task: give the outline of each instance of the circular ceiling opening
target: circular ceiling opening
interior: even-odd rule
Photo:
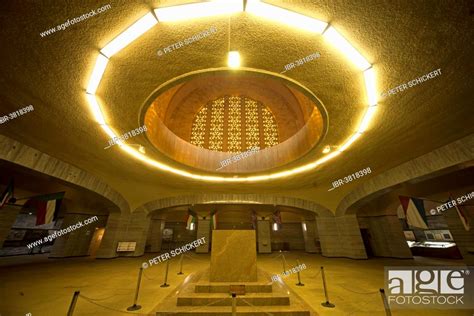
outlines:
[[[185,75],[160,87],[149,97],[142,110],[141,116],[147,127],[147,137],[153,147],[174,160],[188,166],[201,170],[222,173],[247,173],[263,171],[282,166],[302,157],[321,141],[326,131],[326,112],[322,104],[312,93],[296,83],[275,75],[250,70],[238,71],[213,70]]]

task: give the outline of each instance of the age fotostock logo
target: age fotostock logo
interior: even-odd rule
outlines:
[[[474,281],[471,273],[473,267],[385,267],[385,273],[387,300],[391,307],[402,308],[442,308],[449,309],[470,308],[474,307]]]

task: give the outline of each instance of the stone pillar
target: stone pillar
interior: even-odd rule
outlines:
[[[144,209],[140,209],[131,214],[124,214],[110,213],[102,242],[100,247],[95,258],[112,258],[120,256],[139,256],[143,255],[150,225],[150,219]],[[136,247],[134,252],[116,252],[118,242],[136,242]]]
[[[106,220],[106,216],[100,215],[97,216],[97,220],[86,225],[84,221],[94,216],[93,214],[84,214],[66,213],[62,221],[61,230],[67,229],[71,226],[83,224],[83,226],[79,226],[77,229],[71,228],[70,232],[62,232],[62,235],[54,239],[54,243],[49,256],[51,258],[57,258],[79,256],[85,256],[89,255],[88,251],[89,251],[91,241],[96,227],[104,227]]]
[[[398,258],[413,258],[413,257],[403,232],[402,226],[397,216],[393,215],[394,216],[383,216],[365,217],[364,219],[367,224],[370,234],[370,245],[375,256]]]
[[[161,251],[162,239],[162,233],[165,226],[165,221],[162,219],[151,219],[149,232],[148,235],[146,247],[146,252],[159,252]]]
[[[258,220],[257,223],[257,235],[258,249],[258,253],[271,253],[271,240],[270,221],[268,220]]]
[[[474,219],[474,213],[470,207],[465,207],[461,206],[462,210],[469,219],[470,217],[470,230],[466,231],[464,226],[455,208],[451,208],[444,212],[443,215],[445,220],[456,244],[463,257],[463,261],[468,265],[474,265],[474,223],[472,219]]]
[[[199,238],[205,237],[205,241],[206,243],[196,248],[196,253],[208,253],[209,251],[209,246],[211,241],[210,236],[210,220],[208,219],[198,219],[197,231],[197,235],[196,239],[201,239]]]
[[[0,210],[0,248],[2,248],[2,246],[12,227],[21,208],[7,205],[6,205],[1,209]]]
[[[309,253],[321,253],[320,248],[316,245],[316,241],[318,237],[318,234],[315,220],[306,220],[302,222],[302,227],[304,239],[305,247],[305,251]]]
[[[119,233],[121,221],[121,214],[116,212],[111,212],[108,216],[104,234],[99,248],[96,254],[96,258],[114,258],[119,256],[116,252],[117,244],[117,240]]]
[[[344,257],[356,259],[367,259],[367,256],[361,235],[358,222],[355,215],[344,215],[346,216],[334,217],[318,217],[317,223],[317,227],[319,234],[321,246],[322,254],[328,257]]]

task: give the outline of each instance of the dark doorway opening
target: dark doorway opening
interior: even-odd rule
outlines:
[[[360,229],[361,234],[366,251],[366,253],[369,258],[374,256],[374,254],[371,245],[371,238],[370,231],[367,229]]]

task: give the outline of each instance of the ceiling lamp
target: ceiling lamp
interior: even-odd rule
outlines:
[[[126,144],[129,146],[133,146],[138,147],[138,151],[143,154],[146,154],[146,150],[145,147],[139,144]]]
[[[375,73],[373,68],[372,67],[364,71],[364,77],[366,89],[367,96],[368,100],[368,104],[369,106],[373,106],[377,105],[377,100]]]
[[[196,18],[207,17],[222,14],[228,14],[243,11],[243,0],[215,0],[207,2],[196,3],[160,8],[155,9],[155,14],[160,22],[165,22],[185,20]]]
[[[361,70],[365,70],[372,66],[371,65],[340,33],[338,33],[334,27],[330,26],[326,30],[323,35],[330,43],[336,47],[350,60]]]
[[[100,107],[96,99],[95,95],[94,95],[87,93],[86,96],[90,106],[91,111],[93,114],[96,121],[101,125],[106,124]]]
[[[376,106],[369,106],[360,126],[359,125],[358,133],[362,133],[366,131],[374,115],[377,108]]]
[[[240,55],[238,51],[230,51],[228,54],[228,66],[231,68],[236,68],[240,67],[241,63]]]
[[[342,145],[338,151],[338,152],[342,152],[344,151],[354,142],[361,136],[361,133],[359,132],[357,132],[347,141]]]
[[[282,23],[295,27],[319,34],[323,32],[327,25],[327,23],[292,11],[287,10],[277,6],[272,5],[262,2],[258,0],[248,0],[246,7],[246,12],[262,17]]]
[[[158,23],[158,22],[151,12],[141,18],[124,31],[105,46],[100,52],[109,58],[118,52],[146,32],[152,27]]]
[[[94,95],[100,82],[108,62],[108,58],[103,55],[99,53],[91,76],[87,87],[86,92]]]

